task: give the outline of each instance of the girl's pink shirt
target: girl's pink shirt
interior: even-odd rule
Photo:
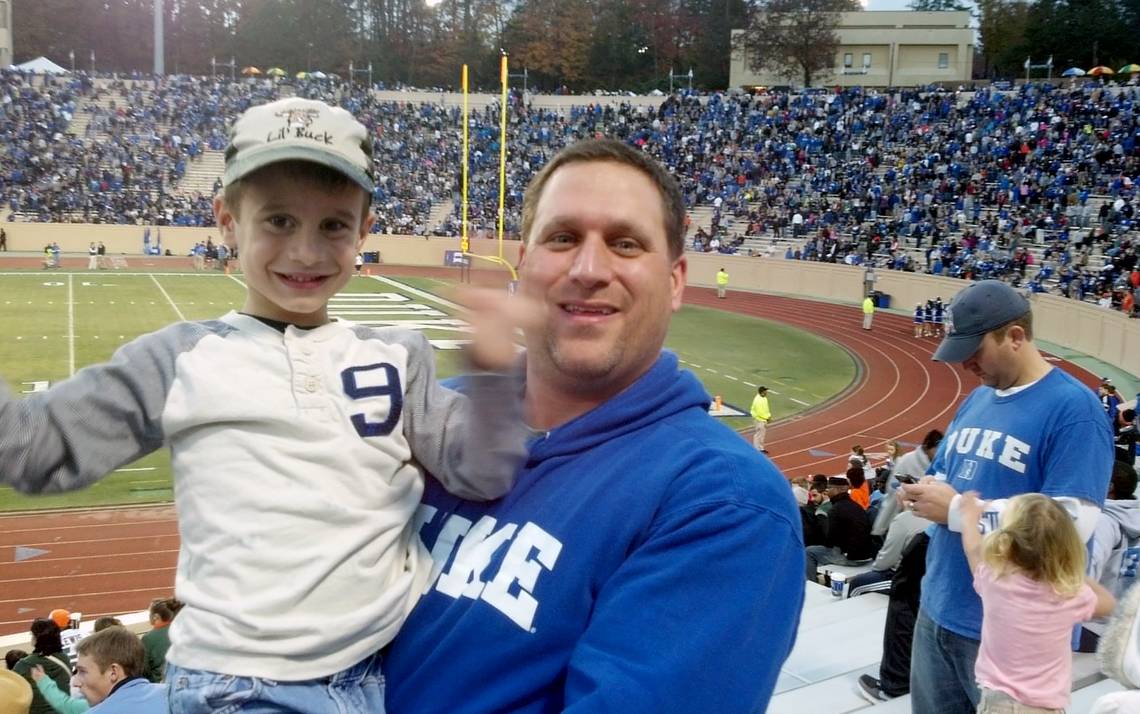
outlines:
[[[983,602],[982,638],[975,669],[978,686],[1004,692],[1020,703],[1037,707],[1056,709],[1066,708],[1070,702],[1072,661],[1071,642],[1073,626],[1092,617],[1096,604],[1096,595],[1086,583],[1075,596],[1065,598],[1057,594],[1050,585],[1033,580],[1020,573],[1011,573],[999,578],[983,563],[974,572],[974,587]]]

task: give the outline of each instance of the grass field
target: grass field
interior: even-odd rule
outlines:
[[[48,387],[86,365],[106,360],[118,347],[133,338],[178,320],[211,319],[240,306],[245,292],[241,277],[201,273],[76,273],[0,272],[0,375],[15,393],[28,393]],[[855,364],[846,352],[824,339],[783,325],[704,308],[685,307],[674,320],[667,344],[695,371],[710,392],[745,413],[759,382],[773,389],[773,410],[780,418],[817,405],[844,389],[855,377]],[[332,313],[361,323],[403,324],[422,331],[435,345],[440,376],[454,375],[462,369],[459,344],[464,339],[462,313],[443,296],[451,284],[430,278],[355,278],[333,302]],[[84,491],[56,495],[27,497],[0,486],[0,511],[166,501],[172,496],[169,458],[164,450],[126,466]],[[724,418],[728,425],[738,429],[751,423],[745,416]]]

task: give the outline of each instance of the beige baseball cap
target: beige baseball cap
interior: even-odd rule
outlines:
[[[234,124],[229,144],[225,151],[224,187],[267,165],[288,160],[308,161],[329,167],[343,174],[371,194],[374,187],[374,176],[371,139],[366,128],[347,110],[318,101],[294,97],[252,107],[243,113]]]

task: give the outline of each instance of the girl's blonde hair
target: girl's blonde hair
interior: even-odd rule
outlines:
[[[1055,500],[1040,494],[1024,494],[1011,498],[1002,514],[1000,527],[983,538],[982,559],[998,577],[1018,571],[1031,579],[1048,584],[1062,597],[1073,597],[1085,583],[1086,553],[1070,514]]]

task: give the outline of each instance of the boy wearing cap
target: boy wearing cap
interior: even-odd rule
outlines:
[[[960,364],[983,382],[962,402],[929,469],[934,478],[901,487],[902,500],[917,516],[934,521],[912,650],[911,695],[915,714],[951,714],[975,712],[980,696],[973,674],[981,633],[981,605],[961,543],[961,520],[957,510],[958,494],[970,490],[979,491],[986,500],[1003,499],[1028,491],[1078,500],[1076,526],[1084,541],[1092,535],[1112,470],[1112,435],[1093,392],[1061,369],[1054,369],[1037,350],[1032,340],[1032,315],[1028,299],[1004,283],[990,279],[971,284],[957,294],[945,311],[946,334],[933,359]]]
[[[443,480],[455,495],[493,499],[506,492],[525,449],[519,382],[513,375],[480,374],[469,399],[437,384],[430,344],[422,334],[395,328],[377,329],[330,320],[326,303],[353,275],[353,262],[371,226],[372,161],[368,133],[347,111],[315,101],[292,98],[248,109],[236,122],[226,156],[223,194],[215,199],[216,220],[227,243],[239,246],[248,290],[244,307],[216,320],[176,324],[126,344],[105,364],[88,367],[50,390],[19,401],[0,393],[0,481],[30,492],[80,489],[121,465],[170,444],[181,539],[175,595],[186,604],[172,627],[167,674],[174,712],[213,711],[235,703],[294,711],[384,711],[378,651],[392,639],[429,579],[432,560],[410,528],[423,488],[422,467]],[[525,304],[476,293],[471,359],[479,369],[505,371],[514,361],[511,317],[525,314]]]

